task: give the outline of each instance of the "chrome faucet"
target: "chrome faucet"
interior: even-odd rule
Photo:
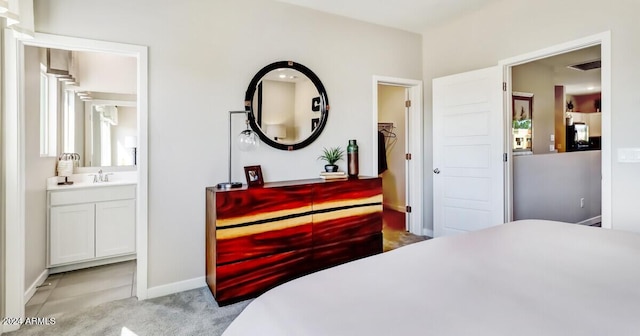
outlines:
[[[102,169],[99,169],[97,173],[98,174],[90,175],[93,176],[93,183],[104,182],[109,182],[109,175],[113,175],[113,173],[103,173]]]
[[[93,175],[93,183],[103,182],[102,181],[103,176],[102,173],[102,169],[98,170],[98,175]]]

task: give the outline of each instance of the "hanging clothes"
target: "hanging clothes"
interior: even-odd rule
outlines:
[[[378,174],[381,174],[388,169],[386,153],[386,149],[385,138],[384,134],[380,131],[378,131]]]

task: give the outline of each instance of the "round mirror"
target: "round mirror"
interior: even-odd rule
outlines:
[[[275,148],[285,150],[293,150],[302,148],[310,144],[320,135],[327,121],[329,106],[328,98],[324,87],[318,77],[308,68],[300,64],[289,61],[280,61],[268,65],[260,70],[253,78],[246,92],[245,99],[245,108],[248,112],[250,126],[259,136],[263,142]]]

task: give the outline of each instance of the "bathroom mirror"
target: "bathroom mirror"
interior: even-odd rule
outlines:
[[[123,166],[135,166],[135,152],[137,148],[137,113],[136,102],[126,101],[96,100],[85,103],[86,115],[90,117],[85,119],[86,128],[85,147],[85,166],[96,167]]]
[[[294,150],[302,148],[310,144],[320,135],[326,124],[329,110],[329,104],[326,91],[320,79],[309,69],[301,64],[289,61],[280,61],[268,65],[261,69],[253,78],[248,87],[245,97],[245,108],[248,112],[250,126],[259,136],[263,142],[272,147],[283,150]]]
[[[134,94],[123,99],[96,99],[85,101],[79,101],[77,112],[71,115],[65,115],[63,119],[63,152],[80,154],[79,167],[112,167],[135,166],[135,152],[137,148],[137,106]],[[93,93],[97,96],[109,96],[109,94]]]

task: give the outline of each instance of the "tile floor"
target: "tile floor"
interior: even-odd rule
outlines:
[[[135,260],[50,275],[27,303],[25,310],[25,317],[54,317],[58,318],[68,312],[75,311],[107,302],[128,298],[136,295],[136,262]]]

